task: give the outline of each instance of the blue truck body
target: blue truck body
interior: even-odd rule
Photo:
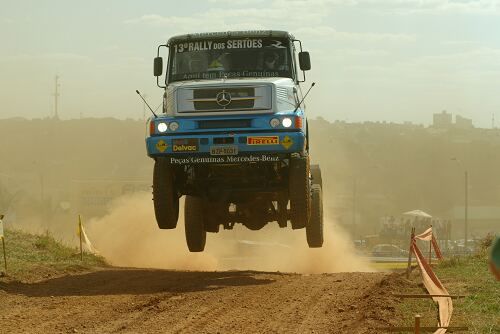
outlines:
[[[146,147],[148,155],[152,158],[159,157],[168,157],[172,163],[180,163],[179,158],[210,157],[219,157],[211,162],[224,162],[239,161],[233,157],[243,156],[242,157],[254,156],[253,160],[241,160],[241,162],[265,162],[267,158],[276,157],[283,157],[293,153],[304,152],[306,143],[306,132],[304,114],[301,109],[297,111],[293,111],[268,114],[257,114],[195,117],[196,116],[186,117],[160,116],[156,118],[151,118],[149,128],[153,131],[146,140]],[[237,146],[237,155],[211,155],[210,147]],[[168,124],[174,121],[180,126],[174,131],[167,131],[161,134],[157,130],[157,124],[161,122]],[[219,123],[222,127],[226,121],[228,125],[232,123],[245,126],[206,129],[203,125],[208,122]],[[287,129],[281,124],[281,120],[286,117],[292,119],[294,123]],[[275,128],[271,128],[270,121],[274,118],[280,120],[280,125]],[[202,160],[190,159],[191,163],[198,161],[207,163],[211,160]],[[299,129],[294,126],[300,124]],[[300,121],[294,120],[300,117]]]

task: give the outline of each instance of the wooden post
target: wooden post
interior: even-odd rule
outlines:
[[[0,237],[2,240],[2,244],[3,252],[4,262],[5,274],[7,274],[7,264],[6,255],[5,244],[4,237]]]
[[[416,314],[418,315],[415,315],[415,328],[414,333],[416,334],[420,334],[420,317],[421,319],[420,315]]]
[[[439,329],[445,329],[451,332],[452,331],[468,331],[468,327],[466,326],[449,326],[445,327],[441,326],[420,326],[419,328],[420,332],[434,332]],[[375,328],[379,330],[377,333],[381,333],[380,331],[387,332],[399,332],[397,333],[406,332],[414,332],[415,328],[414,326],[400,326],[394,327],[383,327]]]
[[[448,295],[438,294],[392,294],[392,296],[400,298],[426,298],[441,297],[445,297],[455,299],[464,298],[469,296],[467,295],[452,295],[446,294]]]
[[[409,251],[408,264],[406,274],[406,275],[408,279],[411,271],[412,251],[412,245],[414,237],[414,233],[415,229],[413,226],[411,230],[410,242]]]
[[[79,237],[80,249],[80,253],[81,261],[83,261],[83,256],[82,239],[82,228],[81,215],[78,215],[79,221]]]
[[[432,238],[433,237],[431,237],[431,240],[429,242],[429,266],[431,266],[432,258]],[[431,230],[432,229],[432,225],[430,225]],[[432,234],[430,235],[433,236],[433,232],[430,233]]]

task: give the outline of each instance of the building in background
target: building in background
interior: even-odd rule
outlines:
[[[472,119],[470,119],[463,117],[459,115],[456,115],[455,118],[455,127],[463,129],[471,129],[473,128]]]
[[[448,111],[444,110],[440,113],[435,113],[433,116],[433,127],[440,128],[451,128],[453,123],[452,122],[452,114],[446,112]]]
[[[455,115],[455,122],[453,122],[453,113],[448,113],[445,109],[441,113],[437,113],[433,114],[433,121],[432,128],[443,129],[457,128],[464,129],[470,129],[474,128],[472,121],[472,119],[466,118],[459,115]]]

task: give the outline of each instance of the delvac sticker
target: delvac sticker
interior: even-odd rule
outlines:
[[[172,151],[175,152],[194,152],[198,151],[199,148],[198,143],[198,139],[194,138],[189,138],[191,139],[174,139],[172,143]]]

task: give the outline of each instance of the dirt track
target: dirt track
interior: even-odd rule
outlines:
[[[0,284],[0,333],[7,333],[239,333],[376,333],[373,328],[387,324],[383,319],[390,319],[394,312],[394,300],[380,295],[390,293],[393,278],[381,273],[348,273],[313,275],[270,273],[242,271],[228,272],[184,272],[148,269],[119,269],[111,268],[83,274],[66,276],[33,283],[8,282]]]

